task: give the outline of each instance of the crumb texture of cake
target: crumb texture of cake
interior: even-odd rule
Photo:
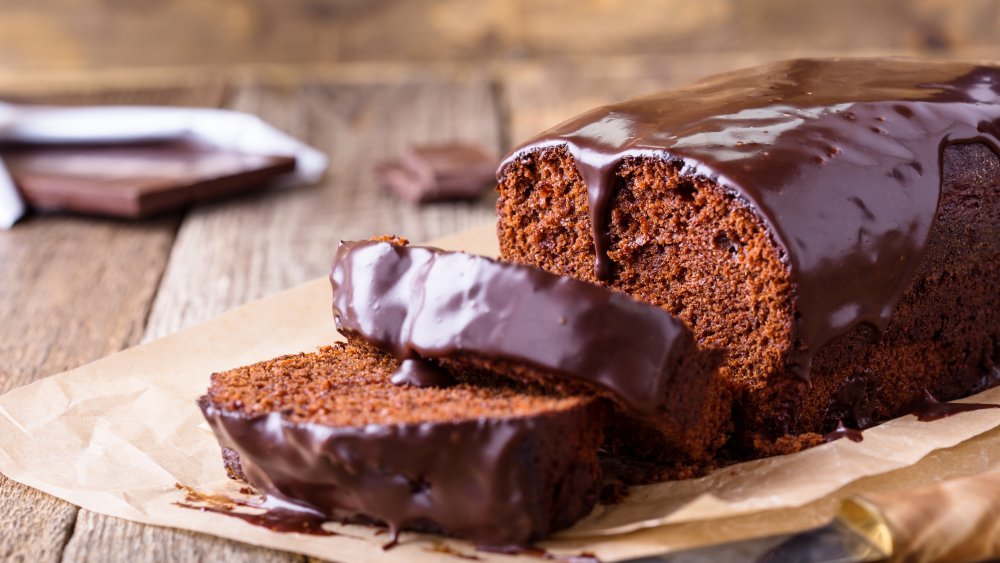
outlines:
[[[338,329],[348,337],[370,343],[401,357],[430,359],[458,371],[472,369],[508,379],[545,386],[559,392],[607,397],[619,406],[606,446],[634,457],[674,462],[704,460],[720,447],[732,418],[727,384],[718,376],[719,353],[699,350],[685,324],[660,309],[617,292],[565,276],[557,276],[536,268],[500,262],[483,257],[375,240],[342,243],[332,268],[333,307]]]
[[[709,78],[686,88],[596,109],[537,136],[509,154],[499,172],[498,231],[502,259],[608,286],[665,309],[688,324],[700,345],[726,351],[720,372],[735,390],[733,450],[749,456],[784,453],[815,444],[841,420],[858,428],[899,415],[925,388],[948,400],[971,394],[1000,381],[1000,183],[997,136],[1000,131],[1000,68],[971,64],[881,59],[791,60]]]
[[[572,524],[590,511],[596,501],[600,480],[597,451],[602,441],[604,406],[593,398],[569,395],[557,396],[535,387],[488,381],[474,384],[460,377],[449,388],[396,387],[388,380],[399,362],[382,352],[363,345],[339,343],[313,353],[286,356],[213,375],[209,392],[198,401],[223,450],[223,458],[230,477],[243,479],[267,494],[320,511],[332,518],[382,522],[395,531],[406,529],[447,533],[487,546],[524,545]]]

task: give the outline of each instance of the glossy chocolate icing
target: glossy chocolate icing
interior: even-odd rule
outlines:
[[[278,412],[255,416],[219,409],[204,396],[198,404],[221,445],[238,452],[243,475],[249,483],[265,494],[336,519],[362,515],[388,524],[394,536],[403,527],[444,531],[486,546],[517,546],[556,530],[535,521],[554,507],[542,506],[544,480],[536,474],[538,459],[545,457],[538,436],[559,427],[570,413],[438,423],[333,427],[309,423],[291,423]],[[588,423],[594,413],[584,404],[567,424]],[[570,515],[561,526],[583,516],[593,503],[580,500],[583,513]],[[587,498],[588,492],[580,489],[576,494]]]
[[[807,379],[812,356],[819,348],[863,322],[884,330],[920,259],[934,218],[940,193],[942,150],[950,143],[983,142],[997,152],[1000,123],[1000,68],[961,63],[888,59],[790,60],[712,77],[682,89],[598,108],[546,131],[508,154],[497,175],[502,178],[508,165],[534,150],[563,145],[571,154],[588,191],[598,279],[609,280],[614,268],[607,255],[609,210],[619,179],[615,174],[624,157],[652,156],[678,162],[686,175],[709,177],[757,211],[782,249],[795,286],[800,353],[795,359],[795,372]]]
[[[356,335],[400,358],[443,358],[466,352],[489,358],[516,361],[563,376],[603,386],[640,414],[652,414],[665,405],[675,378],[693,374],[678,373],[684,355],[693,353],[693,338],[682,322],[658,308],[598,286],[565,277],[556,276],[533,267],[508,264],[473,255],[421,247],[410,247],[381,242],[341,242],[330,275],[333,291],[333,311],[339,331]]]

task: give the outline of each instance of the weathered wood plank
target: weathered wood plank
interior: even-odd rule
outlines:
[[[177,214],[145,222],[133,222],[64,215],[30,216],[10,231],[0,231],[0,330],[0,356],[6,360],[0,367],[0,393],[55,372],[75,367],[137,342],[143,332],[146,315],[170,251],[179,219]],[[61,104],[144,104],[218,106],[223,101],[224,87],[220,82],[197,87],[139,88],[124,90],[92,87],[85,90],[28,94],[0,83],[0,99]]]
[[[421,241],[493,219],[492,200],[487,197],[477,204],[450,204],[416,207],[396,201],[378,187],[371,169],[375,161],[395,155],[406,143],[456,139],[476,141],[497,150],[500,136],[495,90],[485,77],[465,81],[431,80],[401,83],[361,84],[350,82],[305,82],[270,87],[252,82],[238,88],[227,106],[261,115],[270,122],[328,152],[332,160],[328,177],[318,186],[273,192],[198,208],[184,219],[146,329],[145,338],[154,338],[216,315],[230,308],[325,274],[339,239],[360,238],[389,231]],[[174,530],[154,530],[81,510],[74,533],[64,553],[67,560],[158,561],[165,558],[231,561],[249,560],[292,561],[297,556],[261,549],[226,540]]]
[[[371,170],[376,161],[394,156],[408,143],[449,140],[472,140],[498,150],[499,134],[494,90],[485,78],[468,81],[437,80],[391,84],[308,83],[283,87],[247,86],[236,91],[230,107],[258,113],[277,125],[308,140],[331,155],[330,172],[320,185],[266,193],[232,203],[204,206],[188,216],[180,230],[175,248],[147,327],[147,337],[155,337],[212,317],[232,307],[325,274],[340,239],[365,238],[388,231],[417,241],[429,239],[493,219],[492,196],[477,204],[442,204],[419,207],[397,201],[380,188]]]
[[[48,563],[60,561],[63,549],[72,531],[78,510],[76,507],[49,495],[14,482],[0,474],[0,510],[4,516],[0,526],[0,561]]]
[[[879,0],[799,0],[757,0],[751,3],[738,0],[638,0],[611,2],[604,0],[478,0],[422,0],[336,1],[310,0],[218,0],[210,3],[175,0],[145,0],[141,3],[100,0],[0,0],[0,66],[25,68],[33,66],[74,67],[173,65],[273,62],[284,63],[395,60],[399,61],[510,59],[575,55],[682,54],[702,51],[739,53],[749,50],[780,50],[801,45],[830,50],[879,49],[936,54],[957,48],[997,47],[1000,4],[992,0]]]
[[[126,563],[147,561],[154,562],[174,561],[179,562],[198,561],[242,563],[248,561],[267,563],[299,563],[307,560],[304,556],[238,543],[208,535],[173,529],[156,527],[104,516],[85,510],[80,510],[72,537],[62,555],[64,561],[104,563],[121,562]]]
[[[141,224],[67,216],[32,217],[10,231],[0,231],[0,369],[0,393],[56,372],[83,364],[137,343],[143,334],[145,321],[173,242],[179,218],[173,215]],[[58,561],[76,516],[77,508],[0,476],[0,556],[0,560]],[[222,97],[222,88],[215,86],[191,90],[165,89],[105,90],[95,89],[85,93],[51,94],[39,97],[50,103],[136,103],[218,105]],[[16,98],[4,86],[0,83],[0,98]]]

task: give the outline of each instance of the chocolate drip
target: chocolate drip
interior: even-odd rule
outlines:
[[[529,152],[562,145],[571,153],[588,191],[598,279],[609,280],[614,270],[608,255],[608,219],[620,164],[625,157],[655,157],[679,162],[687,175],[711,178],[756,209],[783,250],[796,290],[800,350],[794,371],[808,380],[812,354],[827,343],[863,322],[884,330],[921,257],[935,215],[940,191],[942,149],[952,143],[983,142],[997,152],[1000,123],[1000,68],[968,64],[886,59],[793,60],[712,77],[686,88],[595,109],[543,133],[510,153],[497,173],[502,177],[508,164]]]
[[[912,407],[911,414],[915,415],[919,421],[927,422],[941,419],[965,412],[994,408],[1000,408],[1000,405],[979,403],[953,403],[938,401],[928,390],[924,390],[923,396],[915,402]]]
[[[400,365],[393,373],[390,379],[393,384],[399,386],[411,386],[420,388],[435,387],[441,388],[453,386],[457,381],[448,372],[426,362],[415,359],[407,359],[402,361]]]
[[[250,524],[278,532],[328,536],[340,534],[324,529],[323,525],[327,520],[322,513],[290,503],[271,498],[264,498],[251,502],[218,494],[206,494],[178,484],[177,488],[186,491],[185,501],[173,503],[180,507],[221,514],[242,520]],[[239,506],[262,510],[262,512],[247,513],[237,511]]]
[[[682,376],[679,365],[684,355],[693,353],[693,337],[681,322],[658,308],[604,288],[565,277],[556,276],[533,267],[506,264],[481,257],[426,248],[400,246],[384,242],[341,242],[331,273],[334,315],[340,332],[357,335],[401,358],[442,358],[469,352],[489,358],[520,362],[570,378],[595,383],[614,393],[624,404],[643,414],[653,414],[667,403],[674,378]]]
[[[859,442],[863,441],[863,434],[861,430],[846,427],[842,421],[838,421],[836,429],[824,436],[824,441],[829,442],[842,438],[846,438],[854,442]]]

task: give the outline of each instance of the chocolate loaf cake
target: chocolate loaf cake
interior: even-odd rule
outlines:
[[[600,481],[597,450],[602,438],[603,404],[591,398],[571,395],[556,396],[531,386],[513,386],[497,380],[470,381],[476,374],[458,372],[425,388],[395,385],[389,381],[400,363],[386,354],[362,345],[339,343],[310,354],[292,355],[212,375],[211,387],[198,403],[222,446],[229,476],[244,479],[262,492],[334,518],[385,522],[392,530],[409,529],[441,532],[465,538],[484,546],[521,546],[567,526],[588,513],[595,503]]]
[[[996,384],[1000,378],[1000,166],[997,155],[1000,128],[1000,68],[973,64],[881,59],[795,60],[712,77],[687,88],[596,109],[555,127],[511,152],[499,170],[498,232],[502,258],[615,288],[683,318],[701,345],[727,351],[721,373],[737,389],[734,447],[752,456],[786,452],[816,443],[841,420],[858,428],[905,413],[905,406],[927,389],[940,399],[951,400]]]
[[[341,243],[332,267],[333,309],[338,329],[349,338],[362,340],[409,361],[431,360],[450,368],[485,370],[498,376],[544,385],[562,393],[604,396],[619,406],[610,423],[606,449],[651,461],[665,462],[689,471],[693,462],[706,462],[720,446],[732,420],[730,394],[725,381],[718,376],[719,352],[698,350],[685,324],[658,308],[599,286],[551,274],[537,268],[503,263],[483,257],[380,240]]]

